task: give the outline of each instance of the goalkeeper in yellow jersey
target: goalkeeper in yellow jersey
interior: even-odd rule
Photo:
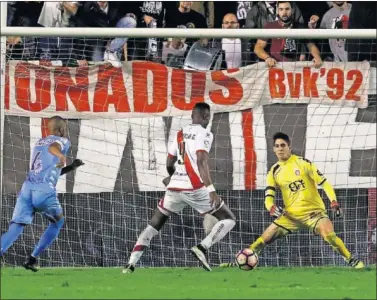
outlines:
[[[269,227],[264,232],[249,248],[255,251],[258,255],[265,246],[286,235],[301,228],[307,228],[312,229],[313,233],[318,234],[338,252],[350,266],[359,269],[364,267],[363,262],[358,259],[353,257],[340,238],[335,234],[333,225],[327,215],[324,203],[317,190],[317,185],[322,186],[327,196],[331,202],[331,207],[335,212],[337,217],[341,216],[341,210],[337,201],[334,189],[321,172],[316,167],[313,163],[301,157],[292,154],[288,135],[281,133],[276,133],[273,138],[274,142],[274,151],[279,161],[272,166],[267,176],[267,186],[265,190],[265,207],[275,219]],[[284,204],[284,210],[275,204],[275,196],[276,188],[280,188]],[[222,267],[232,266],[232,264],[221,264]]]

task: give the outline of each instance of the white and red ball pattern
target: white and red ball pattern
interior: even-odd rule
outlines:
[[[249,271],[253,269],[257,266],[258,262],[258,255],[252,250],[248,248],[239,251],[236,256],[236,262],[238,266],[241,270]]]

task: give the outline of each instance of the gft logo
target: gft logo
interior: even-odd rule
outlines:
[[[306,188],[303,180],[296,180],[298,181],[291,182],[288,186],[292,192],[296,192],[302,189],[305,189]]]

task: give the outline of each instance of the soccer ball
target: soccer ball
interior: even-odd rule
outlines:
[[[236,263],[240,269],[245,271],[249,271],[253,269],[257,266],[258,262],[258,255],[252,250],[248,248],[241,250],[237,253],[236,258]]]

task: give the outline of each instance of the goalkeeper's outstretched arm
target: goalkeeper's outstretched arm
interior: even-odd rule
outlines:
[[[341,212],[339,204],[338,205],[336,194],[334,189],[330,182],[327,179],[317,168],[314,163],[310,163],[309,165],[310,171],[309,169],[309,174],[318,186],[322,186],[322,187],[331,203],[331,207],[335,212],[338,217],[341,215]]]

